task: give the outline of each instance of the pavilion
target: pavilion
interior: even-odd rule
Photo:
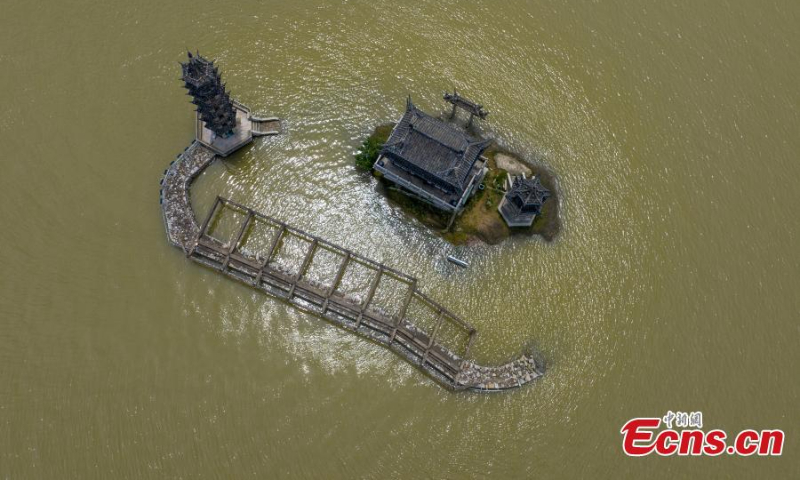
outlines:
[[[404,116],[398,122],[381,151],[374,168],[388,180],[402,188],[405,192],[442,210],[455,213],[460,212],[483,178],[488,170],[482,154],[492,140],[477,140],[463,130],[429,115],[415,107],[409,96]]]
[[[510,227],[530,227],[536,216],[541,213],[541,209],[544,203],[551,195],[550,191],[542,185],[538,177],[534,177],[526,179],[523,175],[514,178],[509,189],[506,193],[498,206],[498,210],[506,223]]]

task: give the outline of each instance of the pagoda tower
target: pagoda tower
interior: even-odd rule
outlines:
[[[188,51],[188,62],[182,64],[182,78],[189,93],[193,98],[192,103],[197,106],[197,112],[207,128],[220,137],[227,137],[232,134],[236,125],[236,111],[219,73],[213,61],[209,61],[199,55],[193,55]]]

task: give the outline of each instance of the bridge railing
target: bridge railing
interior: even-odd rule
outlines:
[[[247,264],[255,285],[260,285],[266,273],[283,278],[282,289],[289,298],[295,295],[298,287],[317,289],[324,300],[321,308],[323,315],[331,302],[344,300],[357,306],[352,312],[357,330],[366,317],[384,319],[391,329],[389,343],[394,342],[399,331],[421,331],[428,342],[423,345],[422,361],[424,365],[434,346],[444,347],[461,358],[467,358],[477,332],[471,325],[419,290],[417,278],[300,229],[234,201],[217,196],[186,255],[191,257],[200,245],[213,249],[219,257],[221,269],[227,269],[233,260],[240,261],[243,256],[251,259]],[[224,238],[217,238],[215,229],[224,209],[234,210],[243,220],[232,225]],[[249,241],[260,224],[270,229],[269,242],[261,246]],[[301,242],[302,247],[295,246],[293,258],[283,262],[277,261],[292,240]],[[310,270],[323,270],[327,278],[309,275]],[[319,263],[325,263],[324,268],[317,268]],[[326,252],[328,259],[320,253]]]

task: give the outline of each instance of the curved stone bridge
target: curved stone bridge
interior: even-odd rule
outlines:
[[[518,387],[534,380],[544,374],[544,364],[528,353],[502,366],[481,366],[469,359],[469,350],[476,335],[473,327],[419,291],[415,278],[232,201],[218,197],[203,223],[199,224],[191,205],[189,194],[192,181],[218,157],[210,148],[195,141],[170,164],[163,177],[160,200],[169,242],[184,251],[188,258],[290,303],[302,310],[322,317],[343,328],[357,333],[389,348],[450,390],[498,391]],[[215,227],[226,210],[242,219],[228,238],[218,238]],[[287,262],[280,259],[282,251],[291,242],[303,244],[301,262]],[[269,231],[270,244],[259,248],[249,244],[257,229]],[[381,285],[389,282],[395,299],[381,301]],[[365,280],[370,281],[359,289],[349,291],[343,287],[351,280]],[[314,274],[318,270],[329,273]]]

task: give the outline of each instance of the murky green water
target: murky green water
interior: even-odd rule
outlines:
[[[800,360],[800,223],[797,219],[800,133],[800,6],[795,2],[661,2],[251,1],[237,2],[4,2],[0,9],[0,138],[4,170],[0,176],[0,478],[505,478],[796,477],[800,472],[797,368]],[[287,119],[287,135],[260,141],[203,174],[192,193],[201,211],[220,193],[420,277],[423,289],[480,328],[474,356],[486,362],[502,362],[533,342],[551,363],[548,375],[529,388],[494,396],[448,393],[389,352],[189,262],[166,242],[158,202],[158,182],[165,167],[193,138],[193,115],[177,76],[185,46],[218,59],[233,95],[258,112]],[[389,205],[352,166],[352,153],[375,124],[398,118],[408,93],[428,112],[445,108],[439,95],[454,86],[492,111],[483,127],[513,150],[548,163],[559,175],[564,196],[562,237],[552,245],[517,238],[498,247],[451,247]],[[782,458],[625,458],[618,429],[632,416],[661,416],[668,410],[703,410],[707,429],[783,428],[787,439]],[[461,271],[443,261],[453,251],[473,264]]]

